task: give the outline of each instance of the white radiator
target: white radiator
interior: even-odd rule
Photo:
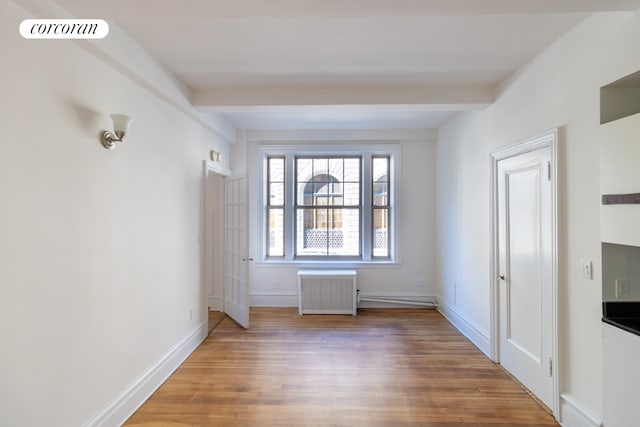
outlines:
[[[357,274],[355,270],[298,270],[298,283],[299,311],[300,315],[307,314],[349,314],[356,315],[357,278]]]

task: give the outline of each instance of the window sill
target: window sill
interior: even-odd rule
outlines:
[[[254,264],[256,268],[296,268],[303,269],[307,268],[314,269],[334,269],[347,268],[398,268],[403,264],[396,260],[374,261],[360,261],[356,260],[342,261],[308,260],[295,260],[291,261],[279,260],[265,260]]]

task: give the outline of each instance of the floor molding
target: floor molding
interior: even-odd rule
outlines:
[[[442,301],[438,301],[438,311],[455,327],[486,355],[490,358],[491,350],[491,343],[489,333],[483,330],[460,314],[453,308]]]
[[[118,395],[112,401],[109,405],[85,424],[86,427],[96,427],[122,425],[184,361],[204,340],[207,336],[207,322],[203,322],[192,332],[162,357],[137,379],[128,386]]]
[[[220,297],[215,297],[209,296],[207,300],[207,304],[210,310],[213,311],[222,311],[223,309],[223,299]]]
[[[560,397],[560,417],[562,426],[567,427],[600,427],[603,425],[601,420],[594,416],[591,411],[574,397],[563,393]]]
[[[251,294],[250,299],[250,306],[255,307],[298,307],[298,294]]]

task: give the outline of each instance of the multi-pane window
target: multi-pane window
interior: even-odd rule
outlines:
[[[268,185],[267,192],[267,221],[268,225],[267,229],[268,251],[267,255],[271,257],[280,257],[284,256],[284,238],[285,234],[284,229],[285,201],[285,157],[269,157],[267,164]]]
[[[296,256],[360,256],[361,209],[360,184],[361,177],[360,157],[340,158],[314,157],[295,157],[296,177],[296,252]]]
[[[373,257],[389,257],[389,234],[390,200],[389,193],[390,159],[388,156],[374,156],[372,159],[372,208],[373,220],[372,253]]]
[[[364,261],[393,260],[392,239],[394,210],[392,154],[369,152],[325,155],[314,153],[308,155],[291,150],[276,154],[265,153],[266,180],[264,184],[265,204],[265,254],[267,259],[281,259],[288,261],[309,259],[324,260],[360,260]]]

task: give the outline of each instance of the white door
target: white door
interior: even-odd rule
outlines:
[[[552,223],[551,148],[548,147],[500,160],[497,165],[498,226],[499,322],[499,355],[501,364],[550,408],[554,408],[554,389],[552,373],[553,337],[552,309],[553,297],[553,276]]]
[[[247,208],[246,180],[245,176],[226,178],[225,189],[225,241],[224,292],[224,312],[244,328],[249,328],[249,299],[248,262],[252,260],[248,255]]]

